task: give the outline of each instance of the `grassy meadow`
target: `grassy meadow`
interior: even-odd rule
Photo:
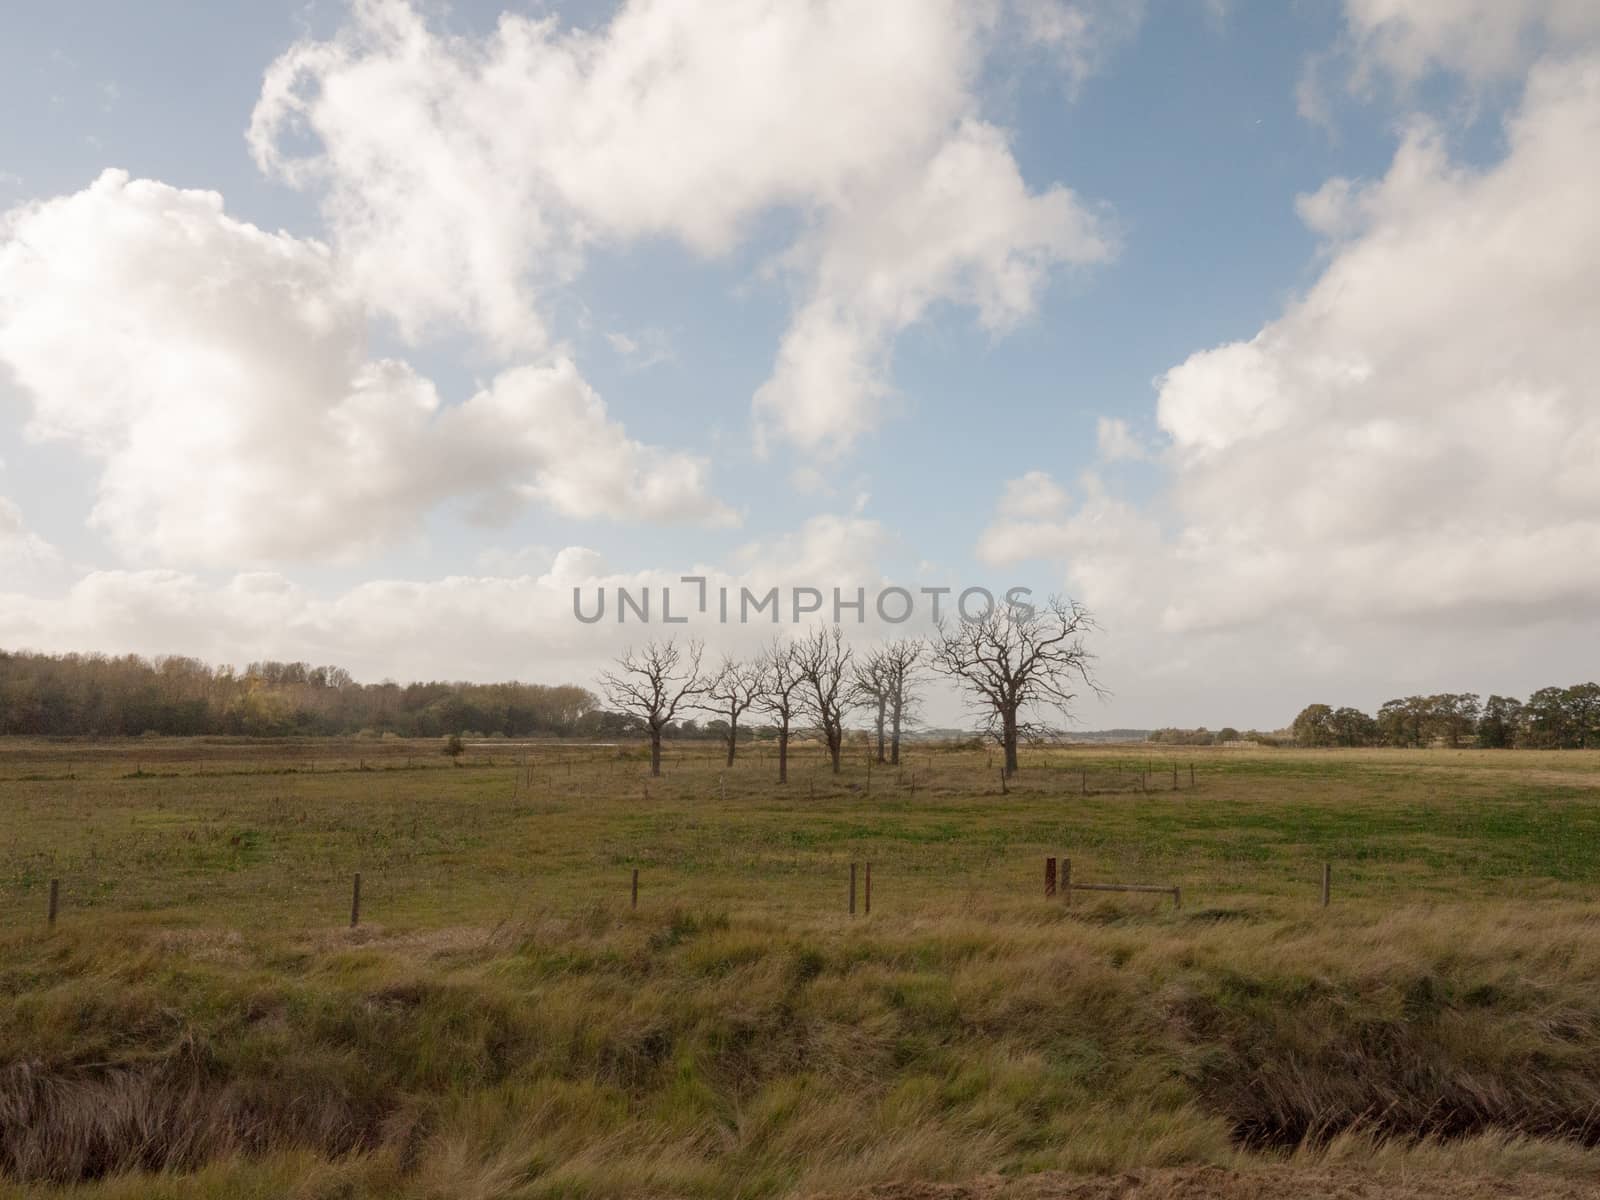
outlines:
[[[1338,1170],[1382,1180],[1547,1181],[1556,1191],[1600,1175],[1600,753],[1084,748],[1033,751],[1005,792],[988,753],[915,745],[898,772],[851,753],[839,778],[809,749],[778,788],[769,746],[750,747],[729,771],[709,744],[680,744],[650,781],[636,748],[478,743],[454,764],[432,742],[11,741],[0,756],[0,1194],[100,1197],[773,1197],[999,1176],[993,1188],[1141,1171],[1159,1192],[1166,1169],[1222,1168],[1227,1179]],[[1043,858],[1070,855],[1074,881],[1178,884],[1184,896],[1076,893],[1070,905],[1043,895]],[[872,864],[872,911],[847,912],[850,863]],[[362,922],[349,928],[351,878],[362,873]],[[56,928],[45,924],[50,879],[62,886]],[[1319,905],[1322,863],[1332,863],[1332,906]]]

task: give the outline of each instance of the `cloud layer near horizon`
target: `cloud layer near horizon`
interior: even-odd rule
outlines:
[[[219,579],[166,569],[91,571],[55,594],[12,592],[0,582],[0,623],[8,647],[63,652],[102,649],[158,655],[175,649],[216,663],[244,664],[255,659],[304,660],[345,666],[364,680],[426,678],[591,680],[594,668],[625,644],[670,635],[705,637],[713,653],[751,654],[770,637],[804,628],[790,622],[794,588],[822,588],[826,615],[831,617],[831,588],[842,588],[848,604],[858,588],[867,588],[867,604],[859,623],[852,609],[843,614],[855,638],[902,635],[912,627],[881,622],[873,611],[874,588],[887,582],[881,564],[892,539],[876,521],[817,516],[795,530],[746,543],[720,563],[700,563],[686,571],[615,569],[593,551],[576,546],[537,556],[537,565],[518,575],[462,575],[434,580],[374,579],[325,597],[276,572],[246,572]],[[783,620],[773,623],[771,607],[754,613],[746,624],[738,620],[740,587],[760,597],[780,588]],[[618,588],[627,588],[637,603],[649,589],[652,624],[618,620]],[[587,624],[574,617],[574,589],[582,589],[582,612],[592,617],[601,591],[607,596],[604,620]],[[673,615],[691,617],[688,626],[662,624],[662,589],[671,588]],[[682,581],[684,573],[707,578],[706,615],[698,613],[699,586]],[[718,623],[718,589],[729,588],[731,622]],[[9,508],[0,500],[0,554],[6,553]]]

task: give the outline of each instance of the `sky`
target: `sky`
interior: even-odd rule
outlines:
[[[745,655],[796,624],[718,623],[714,603],[680,627],[614,621],[616,589],[672,589],[677,613],[696,586],[866,591],[865,620],[841,614],[856,643],[924,631],[932,587],[1070,595],[1095,613],[1096,672],[1108,695],[1073,714],[1083,727],[1283,727],[1306,702],[1365,707],[1418,691],[1527,692],[1596,675],[1600,627],[1600,8],[1590,0],[1148,0],[794,0],[499,4],[363,0],[228,6],[69,0],[0,15],[0,317],[0,648],[338,663],[365,680],[428,678],[592,683],[611,655],[653,636],[703,637],[710,655]],[[919,597],[912,622],[891,625],[872,611],[887,586]],[[613,597],[606,621],[575,620],[573,591]],[[958,701],[934,688],[927,718],[960,723]]]

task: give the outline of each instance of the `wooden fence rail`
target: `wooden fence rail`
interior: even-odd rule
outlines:
[[[1073,881],[1071,858],[1062,858],[1058,875],[1056,858],[1048,856],[1045,861],[1046,895],[1062,894],[1064,903],[1071,904],[1072,891],[1120,892],[1171,895],[1175,909],[1181,908],[1181,888],[1175,885],[1128,884],[1118,883],[1082,883]]]
[[[1181,906],[1181,889],[1177,886],[1106,883],[1102,884],[1082,883],[1068,883],[1063,890],[1069,894],[1073,891],[1126,892],[1171,895],[1176,906]]]

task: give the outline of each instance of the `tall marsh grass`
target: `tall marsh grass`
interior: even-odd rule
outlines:
[[[131,924],[115,932],[12,935],[0,945],[10,987],[0,1012],[0,1177],[33,1185],[93,1185],[87,1194],[125,1195],[137,1173],[271,1175],[292,1159],[361,1193],[413,1196],[770,1196],[849,1189],[901,1179],[965,1179],[991,1172],[1108,1171],[1186,1164],[1236,1165],[1253,1151],[1350,1158],[1352,1144],[1403,1147],[1437,1165],[1459,1155],[1480,1170],[1503,1155],[1569,1174],[1600,1170],[1594,1135],[1600,1103],[1600,961],[1591,914],[1583,906],[1437,906],[1387,913],[1284,911],[1228,920],[1110,902],[1076,909],[1010,904],[897,921],[821,922],[802,928],[714,911],[547,913],[501,928],[183,939]]]

